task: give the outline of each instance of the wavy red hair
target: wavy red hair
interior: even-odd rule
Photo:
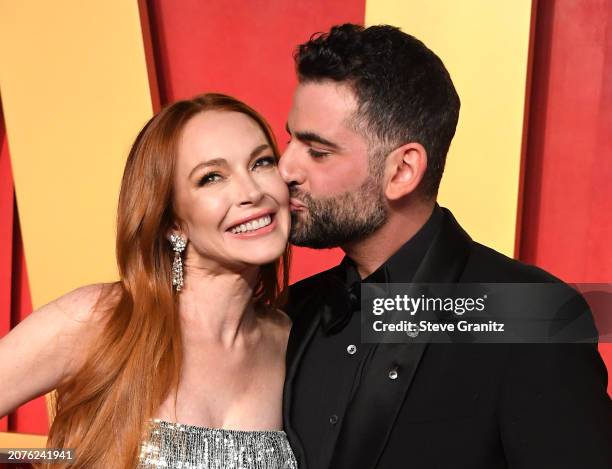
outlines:
[[[85,363],[77,373],[57,388],[56,415],[50,430],[48,446],[56,448],[75,448],[77,461],[70,468],[132,468],[137,466],[140,442],[146,435],[146,424],[170,393],[176,392],[181,371],[182,347],[176,294],[171,287],[172,250],[165,236],[176,218],[173,209],[173,182],[178,143],[183,129],[190,118],[199,113],[214,110],[242,113],[252,118],[263,131],[277,158],[279,154],[273,134],[265,120],[249,106],[229,96],[218,94],[206,94],[178,102],[167,107],[149,121],[138,135],[129,154],[123,176],[118,206],[116,251],[120,280],[103,291],[95,309],[105,314],[104,328],[100,337],[93,343]],[[288,249],[274,264],[262,266],[259,282],[254,292],[254,301],[258,304],[277,308],[282,302],[288,276]]]

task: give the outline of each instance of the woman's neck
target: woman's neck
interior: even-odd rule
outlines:
[[[259,273],[259,267],[247,268],[240,272],[230,271],[212,271],[208,269],[193,268],[185,267],[185,287],[179,294],[179,312],[185,333],[189,335],[195,335],[201,340],[213,341],[224,347],[230,348],[240,343],[255,331],[257,322],[252,300],[253,292]]]

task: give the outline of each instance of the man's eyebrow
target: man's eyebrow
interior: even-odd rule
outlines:
[[[299,140],[306,143],[315,142],[329,147],[336,150],[340,149],[339,145],[336,144],[326,139],[315,132],[311,131],[299,131],[295,133],[295,137]],[[290,135],[292,134],[287,121],[285,128],[286,132]]]
[[[328,140],[316,133],[308,131],[302,132],[296,132],[295,136],[298,140],[309,143],[312,142],[318,143],[326,146],[332,149],[339,149],[338,145]]]
[[[332,149],[337,150],[340,148],[339,145],[328,140],[316,133],[311,131],[299,131],[294,134],[297,139],[303,142],[308,143],[318,143],[326,146]]]

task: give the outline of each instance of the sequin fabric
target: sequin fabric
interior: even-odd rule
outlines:
[[[204,469],[297,469],[297,463],[284,431],[245,431],[207,428],[157,420],[152,420],[149,426],[149,436],[141,446],[139,469],[159,468]]]

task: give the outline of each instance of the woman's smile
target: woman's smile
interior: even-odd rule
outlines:
[[[230,236],[240,239],[249,239],[267,234],[275,230],[277,226],[275,212],[267,211],[266,212],[254,215],[241,220],[233,225],[227,232]]]

